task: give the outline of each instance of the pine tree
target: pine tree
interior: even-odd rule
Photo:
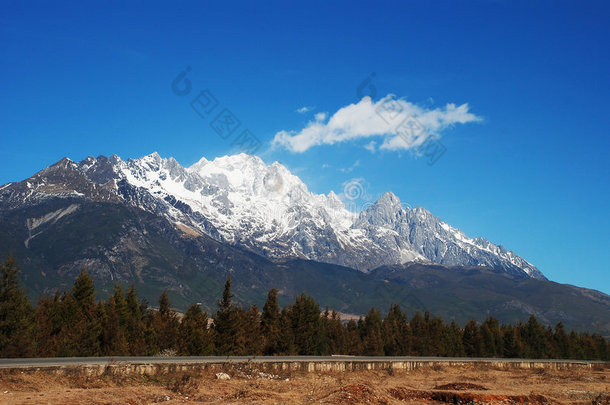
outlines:
[[[246,339],[244,329],[242,311],[238,308],[234,306],[232,302],[233,296],[231,292],[231,278],[228,276],[223,293],[222,300],[218,302],[219,309],[213,317],[214,328],[216,333],[216,352],[220,355],[246,355]]]
[[[518,329],[518,328],[511,325],[503,326],[503,358],[518,358],[522,357],[523,350]]]
[[[598,334],[593,334],[591,337],[592,343],[595,350],[595,355],[591,358],[594,359],[607,360],[609,356],[608,349],[608,343],[604,337]]]
[[[463,332],[459,326],[456,322],[452,320],[451,324],[445,328],[444,333],[444,349],[442,355],[448,357],[461,357],[465,355],[462,339]]]
[[[562,322],[560,322],[555,326],[555,330],[553,336],[554,355],[553,357],[562,359],[566,359],[570,357],[570,344],[568,335],[566,333]]]
[[[463,336],[463,344],[466,356],[471,357],[480,357],[482,353],[483,347],[483,343],[479,327],[475,321],[471,319],[466,325],[464,329]]]
[[[496,357],[500,356],[503,352],[503,342],[499,324],[497,320],[493,317],[489,316],[481,326],[481,332],[483,343],[483,356],[488,357]]]
[[[148,351],[148,346],[145,340],[145,332],[146,326],[144,322],[134,283],[132,283],[127,293],[125,301],[128,315],[126,327],[126,335],[129,347],[129,353],[132,355],[138,355],[155,354],[152,352]]]
[[[121,317],[118,311],[113,297],[111,297],[104,303],[100,303],[98,307],[98,313],[101,320],[100,353],[105,356],[124,356],[129,354],[128,343],[121,325]]]
[[[280,330],[278,350],[277,354],[286,355],[293,355],[297,354],[297,351],[295,343],[295,339],[292,327],[292,306],[287,306],[282,309],[280,316]]]
[[[432,318],[427,310],[425,315],[427,335],[426,355],[431,356],[440,356],[443,351],[443,339],[445,326],[442,319],[437,316]]]
[[[575,359],[584,359],[584,348],[582,347],[582,343],[579,335],[575,331],[571,331],[569,335],[570,349],[570,357],[568,358]]]
[[[57,343],[56,356],[61,357],[100,356],[100,339],[101,327],[99,314],[94,303],[89,307],[82,306],[74,297],[72,294],[64,293],[54,309],[59,331],[56,337]]]
[[[342,322],[338,313],[334,310],[330,313],[330,317],[326,317],[326,333],[328,341],[328,350],[327,354],[348,354],[348,342],[347,331]]]
[[[179,352],[181,355],[204,356],[212,355],[214,351],[214,346],[212,334],[208,327],[208,320],[207,313],[203,313],[199,305],[193,303],[186,312],[179,326]]]
[[[382,328],[382,320],[381,315],[377,309],[372,308],[367,314],[364,320],[363,354],[367,356],[383,356],[384,354],[382,334],[381,330]]]
[[[253,305],[246,311],[242,310],[241,316],[243,320],[243,325],[245,340],[245,353],[248,355],[258,355],[262,354],[263,346],[259,311],[257,306]]]
[[[389,356],[394,356],[403,354],[404,350],[402,338],[406,332],[406,320],[405,316],[402,312],[399,305],[396,304],[391,306],[386,316],[383,321],[382,329],[384,353]]]
[[[83,268],[75,281],[71,293],[64,293],[58,307],[60,319],[61,330],[58,336],[58,341],[57,356],[100,356],[100,335],[102,330],[101,326],[99,313],[95,304],[95,286],[91,277]]]
[[[529,358],[548,358],[548,347],[544,327],[539,323],[533,314],[529,318],[527,323],[521,329],[521,336],[525,345],[525,355]]]
[[[157,334],[155,330],[154,322],[157,311],[150,307],[148,302],[145,297],[140,301],[140,305],[139,307],[141,315],[142,323],[145,326],[142,330],[142,337],[146,350],[145,354],[149,355],[153,355],[159,353],[159,348],[157,342]]]
[[[322,324],[319,304],[313,298],[308,296],[304,293],[297,297],[291,309],[291,324],[296,348],[298,355],[321,355],[324,351],[322,329]]]
[[[36,349],[36,356],[41,357],[54,357],[57,349],[56,341],[56,337],[59,331],[55,314],[56,303],[60,297],[56,294],[55,298],[44,297],[40,297],[35,308],[35,341],[37,342]]]
[[[171,302],[167,290],[164,290],[159,299],[159,310],[154,314],[152,322],[156,336],[156,342],[159,351],[177,349],[177,342],[179,321],[175,312],[171,307]]]
[[[73,285],[72,292],[72,296],[83,310],[88,311],[92,309],[95,303],[95,286],[93,280],[83,267],[80,273],[77,277]]]
[[[0,274],[1,278],[0,293],[0,356],[5,357],[24,357],[33,355],[33,340],[34,312],[23,288],[20,287],[18,276],[20,269],[16,266],[14,258],[10,257],[0,265]]]
[[[417,356],[423,356],[427,351],[427,346],[428,332],[426,326],[426,322],[424,318],[418,310],[413,317],[410,322],[410,326],[412,334],[412,341],[411,354]]]
[[[114,306],[119,319],[120,325],[124,333],[126,333],[127,327],[129,321],[130,313],[127,303],[126,299],[121,286],[117,283],[114,287],[113,295],[111,298],[114,302]]]
[[[359,325],[360,322],[356,322],[356,321],[352,319],[347,322],[346,328],[347,350],[347,354],[354,355],[361,355],[363,351],[362,342]]]
[[[266,300],[261,317],[261,330],[264,344],[263,353],[266,355],[271,355],[279,353],[280,349],[280,340],[281,336],[280,321],[280,313],[277,296],[278,290],[276,289],[271,289],[268,294],[267,300]]]

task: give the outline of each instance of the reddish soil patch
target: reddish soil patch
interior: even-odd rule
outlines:
[[[532,394],[528,396],[508,395],[492,395],[454,392],[415,390],[408,389],[401,387],[397,387],[389,389],[390,394],[396,399],[405,400],[416,400],[435,401],[443,403],[458,404],[477,404],[482,403],[505,404],[532,404],[537,405],[550,404],[545,396]]]
[[[363,384],[356,384],[352,385],[346,385],[328,395],[323,401],[323,403],[342,404],[361,404],[363,403],[385,405],[389,404],[388,400],[377,395],[371,387]]]
[[[443,390],[452,390],[456,391],[467,390],[488,390],[487,388],[481,385],[470,383],[459,382],[455,383],[450,383],[436,386],[434,389]]]

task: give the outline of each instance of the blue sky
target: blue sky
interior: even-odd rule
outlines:
[[[238,151],[229,140],[222,139],[189,105],[194,96],[206,88],[226,108],[263,143],[259,152],[266,162],[281,161],[317,193],[342,192],[345,183],[358,178],[365,191],[363,203],[390,189],[410,206],[422,206],[470,236],[482,236],[512,250],[539,267],[551,280],[610,291],[609,146],[610,115],[607,110],[610,87],[610,5],[606,2],[570,1],[252,2],[97,2],[2,1],[0,16],[0,184],[21,180],[63,157],[79,160],[89,155],[116,154],[124,158],[137,157],[156,151],[189,166],[203,156],[210,158]],[[431,166],[415,143],[381,149],[397,135],[372,121],[356,122],[388,96],[425,125],[425,135],[443,144],[447,151]],[[190,95],[180,97],[172,92],[172,80],[189,65]],[[374,72],[368,87],[358,88]],[[453,114],[451,104],[463,109]],[[278,143],[278,133],[286,134]]]

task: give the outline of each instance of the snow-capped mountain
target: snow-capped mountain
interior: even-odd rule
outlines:
[[[129,204],[167,218],[183,233],[193,236],[205,234],[220,242],[244,248],[274,260],[304,258],[351,267],[367,272],[379,266],[417,261],[453,265],[486,266],[496,270],[526,277],[545,278],[537,268],[512,252],[481,238],[470,238],[422,208],[404,208],[398,198],[389,191],[360,213],[350,212],[334,192],[324,195],[309,192],[306,185],[285,167],[277,162],[267,165],[260,158],[243,154],[220,157],[210,161],[203,158],[189,168],[182,167],[174,158],[164,159],[154,153],[138,159],[121,160],[118,156],[89,158],[79,162],[63,159],[26,180],[0,187],[0,202],[4,210],[34,204],[50,197],[80,198]],[[32,226],[64,216],[79,208],[75,204],[69,212],[41,213],[41,217],[32,219]],[[30,239],[36,237],[35,229],[28,225]]]

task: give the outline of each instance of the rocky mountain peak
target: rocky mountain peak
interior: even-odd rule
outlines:
[[[259,157],[243,154],[219,157],[211,161],[203,158],[188,168],[184,168],[172,157],[165,159],[156,152],[137,159],[121,160],[118,156],[87,158],[77,164],[65,158],[23,182],[7,185],[0,189],[0,202],[16,207],[48,197],[119,201],[165,217],[174,223],[189,227],[191,233],[205,234],[223,243],[229,243],[275,260],[284,260],[297,257],[353,267],[366,272],[384,264],[391,265],[414,261],[427,261],[447,265],[487,266],[499,271],[526,277],[545,278],[538,269],[512,252],[481,238],[472,239],[442,221],[423,208],[403,208],[400,199],[391,192],[386,192],[374,203],[360,213],[350,212],[333,191],[327,195],[311,193],[303,182],[278,161],[268,165]]]

